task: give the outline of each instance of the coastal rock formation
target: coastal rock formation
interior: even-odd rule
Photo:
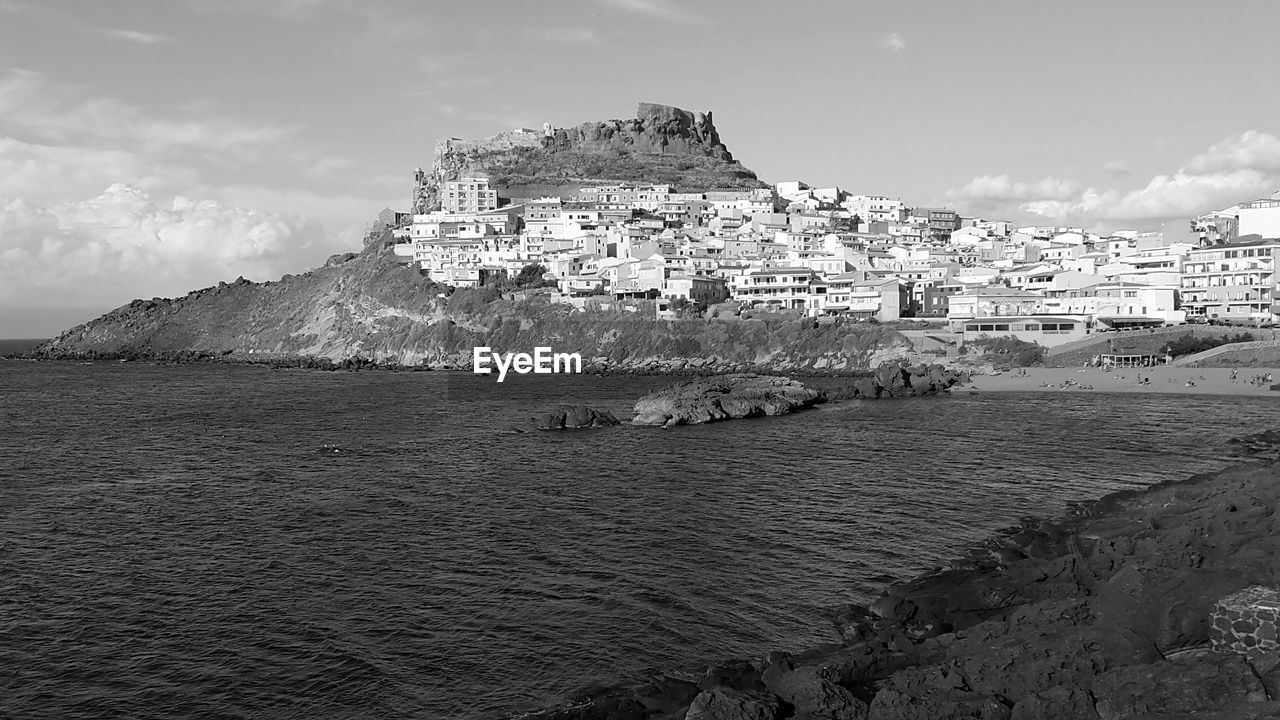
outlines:
[[[834,400],[859,398],[868,399],[887,397],[905,397],[935,394],[946,391],[953,386],[965,381],[965,375],[937,364],[927,365],[910,365],[900,361],[882,362],[870,377],[859,378],[835,389],[830,396]]]
[[[634,119],[588,122],[569,128],[518,129],[481,140],[444,139],[436,142],[432,167],[415,188],[414,212],[424,212],[439,207],[439,191],[444,182],[465,177],[486,177],[502,197],[527,197],[576,194],[580,186],[624,182],[670,184],[682,191],[701,191],[720,188],[765,188],[756,174],[734,159],[720,137],[710,112],[695,113],[670,106],[641,102]]]
[[[621,424],[619,420],[610,412],[580,405],[561,405],[555,409],[535,418],[534,425],[537,429],[550,430],[587,428],[613,426]]]
[[[777,698],[782,718],[866,718],[870,720],[993,718],[1016,720],[1162,720],[1200,718],[1235,720],[1280,718],[1280,648],[1256,641],[1274,629],[1269,618],[1280,616],[1270,603],[1280,582],[1280,463],[1251,464],[1139,491],[1122,492],[1074,508],[1063,520],[1026,522],[940,570],[891,586],[871,609],[848,605],[834,614],[844,642],[793,655],[775,652],[755,661],[715,665],[713,687],[734,688],[763,709],[762,691]],[[1211,619],[1256,600],[1260,611],[1239,615],[1233,634],[1219,630],[1210,646]],[[538,717],[548,720],[624,718],[579,708],[572,716],[553,710]],[[678,710],[661,717],[684,718]],[[641,696],[639,687],[621,693]]]
[[[708,423],[720,420],[786,414],[807,408],[825,399],[825,392],[808,388],[796,381],[781,377],[750,374],[733,374],[690,380],[645,396],[636,403],[634,425],[674,425]]]
[[[752,371],[847,373],[868,369],[873,358],[911,352],[911,343],[893,328],[854,322],[823,324],[796,317],[708,322],[701,319],[658,320],[651,314],[605,309],[577,312],[542,295],[518,296],[482,287],[457,291],[434,283],[396,260],[388,245],[391,232],[383,231],[359,253],[304,273],[261,284],[243,279],[192,292],[183,297],[140,299],[65,332],[27,354],[38,358],[253,362],[292,367],[358,369],[375,366],[470,370],[475,346],[528,352],[540,345],[582,354],[585,372],[627,372],[649,374],[731,373]]]

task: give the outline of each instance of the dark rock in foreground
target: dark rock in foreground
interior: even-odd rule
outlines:
[[[621,424],[619,420],[610,412],[579,405],[561,405],[554,410],[535,418],[533,423],[537,429],[550,430],[587,428],[613,426]]]
[[[636,403],[634,425],[674,425],[706,423],[721,420],[786,414],[807,408],[826,399],[824,391],[808,388],[794,380],[776,376],[748,374],[732,374],[689,380],[645,396]]]

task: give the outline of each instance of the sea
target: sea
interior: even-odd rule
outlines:
[[[803,649],[836,640],[827,612],[842,603],[871,601],[887,584],[939,565],[1022,519],[1060,515],[1070,503],[1224,467],[1238,460],[1228,439],[1275,426],[1280,401],[1267,398],[1046,393],[977,394],[960,390],[937,398],[841,402],[791,416],[664,429],[630,426],[559,432],[530,431],[530,418],[563,402],[584,403],[625,416],[638,397],[676,378],[613,376],[488,376],[435,372],[325,372],[211,364],[88,363],[0,360],[0,718],[508,718],[556,704],[587,688],[642,679],[655,672],[697,672],[715,661]]]

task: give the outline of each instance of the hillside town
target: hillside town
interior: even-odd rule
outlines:
[[[1052,348],[1095,332],[1203,322],[1269,326],[1277,315],[1275,258],[1280,252],[1280,192],[1181,222],[1166,223],[1161,232],[1116,231],[1105,236],[1075,227],[1020,227],[1006,221],[966,217],[949,208],[913,206],[888,196],[849,193],[837,187],[817,188],[795,180],[760,189],[685,192],[668,185],[613,185],[581,188],[570,197],[549,196],[503,203],[487,178],[475,177],[442,183],[439,210],[414,214],[385,211],[378,221],[393,229],[395,255],[438,283],[460,288],[482,286],[538,265],[543,273],[540,292],[582,310],[640,307],[628,301],[649,300],[660,318],[733,300],[744,309],[883,322],[917,319],[944,323],[961,339],[1008,335]],[[415,198],[426,174],[417,170]]]

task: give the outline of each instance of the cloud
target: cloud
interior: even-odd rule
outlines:
[[[137,43],[144,44],[156,44],[170,41],[170,38],[161,35],[126,29],[121,29],[107,28],[103,30],[105,34]]]
[[[899,53],[906,49],[907,45],[901,35],[895,32],[887,35],[882,38],[880,44],[882,48],[886,48],[895,53]]]
[[[973,211],[1006,217],[1035,217],[1077,223],[1153,225],[1162,221],[1187,218],[1271,194],[1280,188],[1280,139],[1267,133],[1250,130],[1214,144],[1174,172],[1154,176],[1144,186],[1126,191],[1114,188],[1079,188],[1069,181],[1046,178],[1036,183],[1018,183],[1006,175],[977,177],[960,188],[947,191],[946,196]],[[1103,167],[1119,178],[1127,168],[1118,163],[1109,163]]]
[[[1131,175],[1132,171],[1127,165],[1120,161],[1110,161],[1102,165],[1103,171],[1110,175],[1117,177],[1122,177]]]
[[[596,0],[601,4],[617,10],[669,22],[680,22],[698,24],[710,24],[707,19],[684,8],[663,0]]]
[[[197,181],[197,174],[189,165],[144,157],[137,153],[125,150],[75,145],[51,145],[26,142],[0,135],[0,202],[20,198],[41,202],[53,202],[71,197],[83,197],[115,182],[125,181],[141,188],[154,191],[169,185],[188,186]]]
[[[153,117],[135,106],[109,97],[84,97],[76,88],[51,82],[44,74],[26,70],[8,70],[0,74],[0,133],[7,126],[29,133],[46,141],[61,144],[80,142],[84,144],[128,148],[152,153],[175,149],[197,151],[236,162],[252,161],[260,150],[276,146],[298,129],[268,124],[247,124],[228,119],[210,118]]]
[[[296,256],[300,249],[315,249],[317,264],[326,245],[325,233],[309,223],[275,214],[245,209],[214,200],[199,200],[177,197],[165,208],[140,189],[115,183],[99,195],[85,200],[45,205],[19,200],[0,205],[0,303],[47,308],[84,308],[98,314],[138,297],[173,296],[240,276],[256,280],[274,279],[285,272],[298,270]]]
[[[1057,199],[1067,199],[1079,191],[1075,184],[1069,181],[1048,176],[1035,183],[1016,182],[1008,174],[996,176],[978,176],[959,189],[950,190],[946,193],[949,199],[1006,201],[1011,200],[1028,200],[1048,198]]]
[[[1210,174],[1249,169],[1271,174],[1280,174],[1280,139],[1272,135],[1254,130],[1249,130],[1236,137],[1229,138],[1214,144],[1205,152],[1193,158],[1186,167],[1187,172],[1198,174]]]
[[[520,32],[521,37],[526,40],[540,44],[563,45],[597,45],[602,41],[594,29],[582,27],[553,27],[551,28],[523,28]]]

